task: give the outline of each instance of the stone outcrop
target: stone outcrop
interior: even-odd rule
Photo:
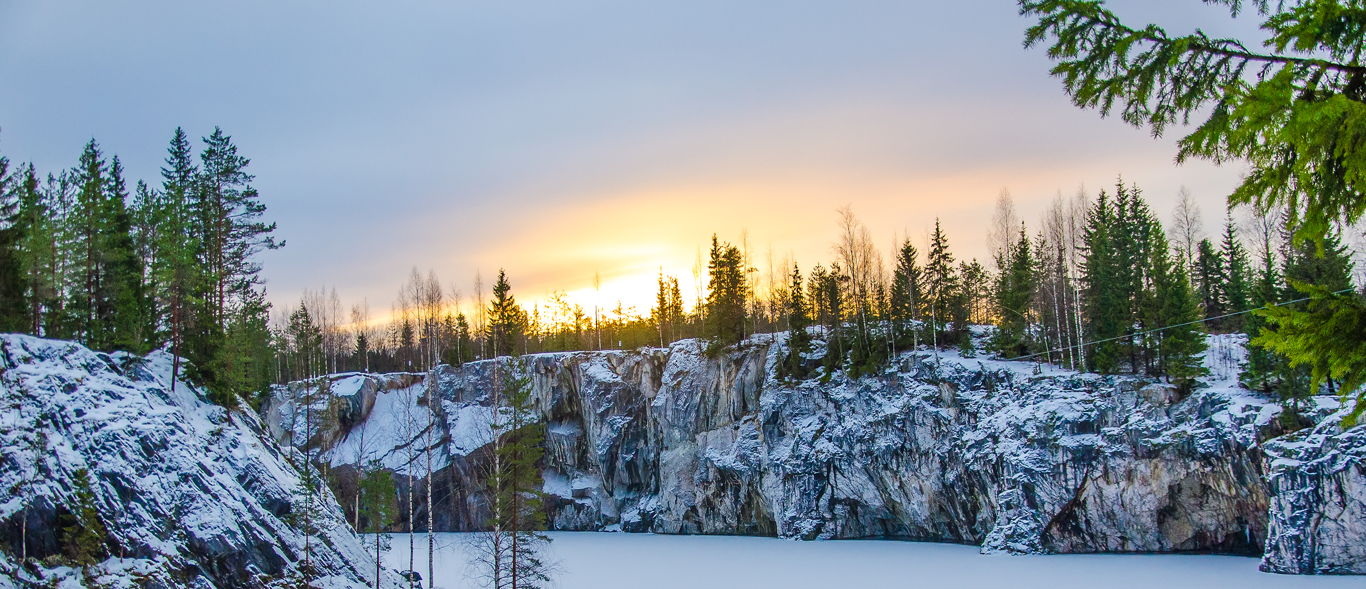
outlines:
[[[0,524],[0,587],[59,586],[242,588],[300,586],[306,539],[299,526],[302,500],[298,455],[276,443],[250,408],[230,413],[206,401],[200,391],[181,382],[172,388],[170,356],[158,352],[145,357],[95,353],[77,344],[17,335],[0,335]],[[324,490],[317,499],[320,507],[309,547],[314,587],[359,588],[374,582],[375,564],[344,520],[331,494]],[[96,563],[78,567],[64,541],[78,520],[73,517],[83,506],[95,508],[105,533],[88,544]],[[89,498],[83,501],[79,491],[81,480],[89,481]],[[384,578],[386,588],[401,586],[391,571]]]
[[[1262,568],[1268,572],[1302,574],[1366,574],[1366,425],[1343,431],[1334,415],[1313,428],[1276,439],[1266,444],[1271,466],[1268,478],[1273,496],[1270,509],[1270,527]]]
[[[416,497],[417,528],[425,527],[426,455],[433,464],[436,530],[475,530],[486,517],[480,474],[488,455],[487,394],[501,369],[530,373],[538,412],[546,426],[545,489],[550,526],[562,530],[615,530],[677,534],[755,534],[810,539],[883,537],[974,543],[987,552],[1145,552],[1198,551],[1258,555],[1268,543],[1268,507],[1286,500],[1280,481],[1268,485],[1263,441],[1280,434],[1279,404],[1236,386],[1236,353],[1205,384],[1186,397],[1166,385],[1130,377],[1104,377],[1027,364],[922,352],[904,353],[883,373],[853,379],[840,372],[795,382],[776,379],[774,364],[785,352],[782,338],[763,335],[711,357],[700,342],[683,340],[666,349],[545,354],[443,367],[424,375],[344,375],[339,389],[375,391],[375,400],[359,403],[314,443],[335,469],[376,459],[402,476],[401,486]],[[278,388],[269,417],[275,429],[296,413],[297,389]],[[1361,535],[1359,520],[1318,526],[1326,544]],[[1358,503],[1330,517],[1347,518],[1360,513],[1360,462],[1353,479],[1334,484]],[[1213,348],[1227,355],[1242,348],[1230,339]],[[355,439],[386,440],[360,451]]]

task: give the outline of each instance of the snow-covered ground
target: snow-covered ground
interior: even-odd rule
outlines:
[[[679,536],[590,532],[551,532],[550,558],[560,566],[555,586],[561,589],[676,589],[721,588],[829,589],[843,587],[908,587],[1094,589],[1098,587],[1159,589],[1233,587],[1240,589],[1363,587],[1360,577],[1296,576],[1259,573],[1257,558],[1209,555],[1135,554],[983,556],[975,546],[896,541],[856,540],[805,542],[756,537],[708,536]],[[465,581],[464,534],[438,533],[435,588],[456,589],[476,586]],[[406,569],[408,565],[408,537],[395,534],[385,566]],[[418,535],[414,567],[425,576],[427,572],[425,535]]]

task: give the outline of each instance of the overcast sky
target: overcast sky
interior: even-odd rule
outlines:
[[[887,249],[903,234],[919,243],[939,216],[959,257],[983,256],[985,226],[997,193],[1007,188],[1031,224],[1056,193],[1094,192],[1119,176],[1140,186],[1165,221],[1182,185],[1197,198],[1212,233],[1242,168],[1173,163],[1175,136],[1160,138],[1070,105],[1041,50],[1020,47],[1025,23],[1009,0],[913,1],[461,2],[0,2],[0,152],[48,171],[71,165],[90,136],[121,157],[133,177],[156,179],[167,141],[177,125],[199,138],[219,124],[251,159],[258,189],[288,246],[265,257],[265,272],[272,301],[292,303],[304,288],[335,286],[346,304],[366,298],[377,312],[386,308],[413,265],[468,293],[477,268],[487,277],[506,267],[521,298],[536,299],[555,289],[570,291],[588,305],[594,272],[602,274],[604,304],[621,297],[644,313],[658,267],[689,282],[696,253],[714,232],[735,243],[745,234],[756,258],[795,256],[804,268],[830,259],[838,207],[849,203]],[[1174,34],[1200,26],[1211,33],[1247,35],[1256,25],[1194,0],[1131,0],[1114,3],[1123,15],[1165,23]]]

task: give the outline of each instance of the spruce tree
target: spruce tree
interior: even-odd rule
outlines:
[[[1197,249],[1195,274],[1194,281],[1198,289],[1198,293],[1204,318],[1209,319],[1227,314],[1228,310],[1223,297],[1224,287],[1227,279],[1221,254],[1215,248],[1209,239],[1204,239],[1199,242]]]
[[[798,266],[794,261],[790,275],[789,292],[786,302],[786,319],[788,330],[787,354],[779,369],[780,376],[799,378],[804,377],[803,356],[810,349],[811,337],[808,331],[811,321],[804,294],[803,279]]]
[[[74,472],[71,501],[66,507],[66,512],[60,522],[60,536],[63,552],[75,564],[86,566],[95,564],[107,555],[106,539],[107,531],[101,518],[89,472],[83,468]]]
[[[1118,339],[1126,330],[1127,313],[1125,313],[1128,297],[1122,292],[1123,286],[1118,276],[1115,248],[1112,238],[1114,212],[1106,192],[1102,191],[1097,200],[1087,211],[1083,234],[1082,291],[1083,323],[1087,330],[1086,342],[1093,342],[1087,349],[1086,364],[1101,373],[1112,373],[1118,370],[1122,356]]]
[[[1222,1],[1234,17],[1246,9],[1262,18],[1263,46],[1259,51],[1247,49],[1255,44],[1237,39],[1215,39],[1198,30],[1173,36],[1157,25],[1129,25],[1101,3],[1088,0],[1019,0],[1020,14],[1037,20],[1026,32],[1025,46],[1044,44],[1066,89],[1078,106],[1118,114],[1126,121],[1160,135],[1174,123],[1187,124],[1193,116],[1205,118],[1179,142],[1178,160],[1203,158],[1218,162],[1243,160],[1251,164],[1241,183],[1229,196],[1230,205],[1252,204],[1263,210],[1285,208],[1297,240],[1320,241],[1339,223],[1352,226],[1366,214],[1366,144],[1359,139],[1366,122],[1360,56],[1366,48],[1366,36],[1360,35],[1358,3],[1329,0],[1287,3]],[[1318,311],[1279,308],[1277,323],[1300,325],[1293,343],[1283,339],[1286,349],[1305,353],[1298,362],[1313,364],[1312,350],[1351,350],[1345,357],[1366,358],[1366,330],[1341,331],[1344,317],[1359,312],[1353,300],[1319,290],[1314,294],[1325,306]],[[1366,382],[1366,368],[1351,362],[1328,362],[1319,366],[1326,377],[1351,382]]]
[[[922,270],[918,264],[918,252],[909,240],[905,240],[897,252],[890,293],[890,316],[895,346],[918,346],[917,323],[920,317],[919,310],[924,298],[922,286]]]
[[[992,341],[992,347],[1005,357],[1013,357],[1027,354],[1031,346],[1028,336],[1030,308],[1037,289],[1038,279],[1035,260],[1029,240],[1022,225],[1017,238],[1008,248],[1002,261],[1001,273],[997,278],[993,294],[998,322],[997,329]]]
[[[100,285],[101,229],[106,197],[105,176],[107,165],[97,143],[91,138],[81,153],[78,166],[73,172],[73,180],[78,189],[76,193],[74,215],[65,219],[71,227],[72,264],[74,284],[71,285],[69,301],[66,307],[74,322],[72,335],[93,348],[104,350],[108,342],[107,326],[98,320],[97,311],[105,305],[98,299],[104,292]]]
[[[950,330],[955,318],[965,305],[960,280],[948,242],[938,219],[936,219],[925,269],[925,276],[928,304],[928,314],[930,334],[935,345],[943,345],[952,343],[951,335],[963,326],[957,326]]]
[[[1201,356],[1206,346],[1204,333],[1199,323],[1200,311],[1183,263],[1172,259],[1170,249],[1161,231],[1156,231],[1147,271],[1152,276],[1153,296],[1148,300],[1146,324],[1162,331],[1155,332],[1157,371],[1188,392],[1196,378],[1204,373]]]
[[[99,293],[97,297],[96,320],[104,326],[105,341],[96,343],[96,347],[141,353],[147,351],[149,334],[144,331],[149,310],[143,291],[143,267],[134,242],[132,216],[127,206],[128,194],[122,166],[118,156],[113,156],[110,161],[104,201],[100,211],[98,254]]]
[[[1248,346],[1248,362],[1239,379],[1246,387],[1266,393],[1270,393],[1277,389],[1278,375],[1285,363],[1284,358],[1260,345],[1254,344]],[[1262,263],[1252,287],[1250,301],[1252,306],[1261,309],[1280,302],[1282,279],[1276,265],[1275,255],[1270,250],[1269,246],[1260,254]],[[1255,342],[1267,327],[1267,321],[1263,313],[1252,313],[1245,318],[1243,328],[1250,342]]]
[[[1251,290],[1250,263],[1245,248],[1240,243],[1230,209],[1226,214],[1226,218],[1220,252],[1221,260],[1225,276],[1221,289],[1221,297],[1226,308],[1225,313],[1234,313],[1247,310],[1251,302]],[[1222,319],[1218,325],[1223,331],[1239,331],[1246,320],[1244,314]]]
[[[25,238],[23,234],[25,227],[21,220],[21,209],[16,180],[12,173],[8,159],[0,155],[0,332],[19,332],[28,329],[28,305],[23,268],[21,246]]]
[[[747,289],[743,257],[739,249],[725,242],[721,242],[713,234],[708,268],[709,278],[706,306],[707,319],[714,349],[739,342],[744,336],[747,317],[746,305]]]
[[[494,357],[515,355],[519,350],[525,333],[525,312],[518,306],[505,273],[501,268],[492,291],[493,297],[488,310],[490,334]]]
[[[1325,385],[1332,392],[1342,391],[1356,395],[1363,382],[1358,376],[1366,361],[1356,354],[1352,336],[1360,328],[1366,328],[1366,308],[1360,293],[1351,292],[1351,257],[1335,233],[1327,233],[1319,244],[1304,241],[1288,244],[1284,269],[1284,285],[1278,296],[1285,301],[1308,296],[1313,300],[1294,306],[1266,308],[1263,313],[1267,323],[1251,342],[1285,358],[1286,362],[1277,366],[1275,387],[1291,414],[1299,414],[1304,402]],[[1355,408],[1350,419],[1355,420],[1366,407],[1355,396],[1351,401]],[[1320,328],[1342,335],[1337,338],[1321,338]]]

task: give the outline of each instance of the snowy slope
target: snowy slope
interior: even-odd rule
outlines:
[[[280,587],[300,569],[306,537],[289,521],[298,501],[299,474],[250,409],[229,413],[203,399],[201,392],[181,382],[170,387],[171,357],[161,352],[141,358],[123,354],[98,354],[74,343],[0,334],[0,488],[6,491],[0,498],[0,587],[41,584],[80,588],[94,581],[108,587]],[[318,532],[310,542],[318,587],[360,588],[373,578],[375,566],[326,493]],[[74,508],[74,478],[80,469],[88,472],[100,518],[109,534],[103,539],[109,558],[87,571],[60,566],[63,516]],[[27,545],[21,545],[21,517],[27,520]],[[25,549],[30,560],[21,566],[16,560]],[[386,578],[386,586],[398,586],[397,578]]]

